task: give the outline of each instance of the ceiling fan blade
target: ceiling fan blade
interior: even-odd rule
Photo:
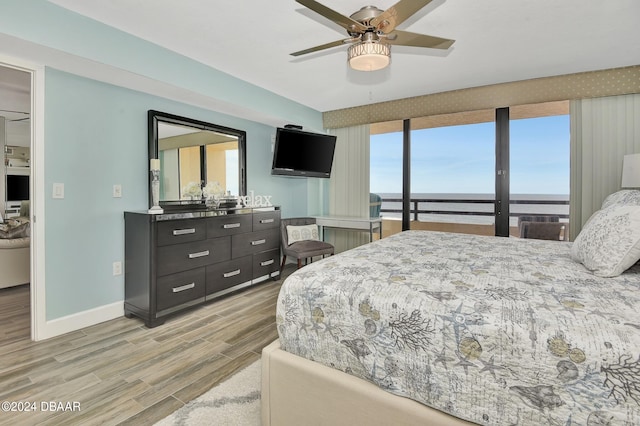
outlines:
[[[392,45],[398,45],[418,47],[441,49],[447,49],[455,43],[455,40],[442,38],[426,35],[403,31],[396,30],[385,39],[385,42]]]
[[[323,5],[313,0],[295,0],[300,4],[310,9],[332,21],[344,28],[350,34],[357,32],[363,32],[368,29],[366,26]]]
[[[343,45],[345,44],[354,42],[360,40],[357,38],[351,38],[349,39],[339,40],[321,45],[295,52],[290,54],[292,56],[299,56],[323,50],[334,47]]]
[[[371,25],[386,34],[388,34],[396,28],[396,26],[400,24],[431,2],[433,0],[401,0],[370,21]]]

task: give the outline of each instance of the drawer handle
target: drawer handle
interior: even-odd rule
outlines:
[[[260,245],[266,243],[266,239],[259,239],[261,240],[257,240],[251,241],[251,245],[253,246]]]
[[[177,287],[173,287],[172,289],[173,293],[176,293],[191,289],[195,287],[195,282],[192,282],[192,283]]]
[[[223,277],[226,278],[232,277],[240,274],[242,270],[238,269],[237,270],[229,272],[223,274]]]
[[[189,234],[193,234],[197,231],[196,230],[195,228],[191,228],[187,229],[177,229],[173,230],[173,235],[176,236]]]
[[[269,259],[271,260],[264,261],[260,263],[260,266],[266,266],[270,265],[274,263],[274,259]]]
[[[239,228],[242,225],[239,223],[231,223],[229,224],[224,224],[223,227],[225,229]]]
[[[264,219],[260,220],[261,225],[262,224],[273,223],[274,221],[274,219],[272,218],[270,219]]]
[[[205,251],[195,253],[191,253],[188,255],[189,259],[194,259],[196,258],[208,256],[210,254],[209,250],[205,250]]]

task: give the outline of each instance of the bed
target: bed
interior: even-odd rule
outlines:
[[[278,340],[263,351],[263,425],[302,424],[420,424],[448,425],[477,424],[557,425],[640,425],[640,264],[640,205],[628,204],[628,193],[622,204],[606,205],[589,220],[575,243],[415,231],[407,231],[306,266],[292,274],[282,286],[277,307]]]

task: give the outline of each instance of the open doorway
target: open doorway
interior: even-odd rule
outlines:
[[[4,344],[7,339],[13,340],[31,337],[32,328],[31,295],[31,187],[31,149],[32,73],[11,67],[0,65],[0,152],[2,156],[0,163],[0,214],[2,222],[0,226],[0,322],[3,326],[4,333],[0,336],[0,344]]]

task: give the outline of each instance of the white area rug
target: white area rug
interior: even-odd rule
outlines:
[[[183,425],[187,426],[204,425],[213,425],[256,426],[260,425],[260,400],[261,368],[260,359],[230,378],[184,406],[156,424],[156,426],[172,426]]]

